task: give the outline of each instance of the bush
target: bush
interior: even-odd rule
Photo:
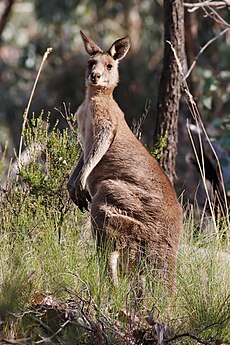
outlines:
[[[25,134],[25,143],[30,153],[30,161],[21,167],[18,178],[11,182],[1,196],[0,212],[1,216],[0,301],[1,330],[2,338],[13,339],[21,343],[48,344],[157,344],[163,336],[168,343],[181,344],[196,344],[202,341],[209,345],[217,341],[229,342],[230,286],[228,270],[230,260],[226,248],[228,239],[213,230],[208,233],[194,229],[192,209],[187,210],[178,262],[177,287],[174,294],[170,294],[154,276],[151,268],[147,262],[144,269],[145,293],[140,300],[137,295],[137,278],[120,277],[118,289],[113,287],[107,273],[106,258],[99,258],[89,230],[88,217],[80,214],[75,206],[70,202],[66,187],[66,182],[77,160],[79,149],[76,136],[68,129],[61,132],[55,127],[51,129],[48,123],[43,123],[42,115],[28,124]]]

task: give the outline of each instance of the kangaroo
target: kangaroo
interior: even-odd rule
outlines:
[[[68,182],[67,187],[71,198],[80,210],[88,209],[88,203],[91,203],[90,210],[92,229],[96,239],[98,247],[102,249],[105,243],[109,243],[111,250],[109,262],[114,284],[118,285],[117,270],[119,255],[121,260],[128,252],[129,258],[129,264],[138,266],[143,255],[147,255],[163,274],[167,282],[174,282],[177,256],[182,224],[182,212],[172,185],[163,170],[129,128],[125,120],[123,112],[113,98],[113,92],[119,81],[118,66],[119,61],[124,58],[130,47],[129,38],[125,37],[115,41],[107,52],[103,52],[101,48],[81,30],[81,34],[86,51],[89,55],[88,66],[86,73],[86,92],[85,99],[77,111],[77,123],[81,139],[83,152]]]

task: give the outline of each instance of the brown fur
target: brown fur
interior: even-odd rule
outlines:
[[[113,90],[118,82],[118,60],[124,57],[129,48],[129,42],[127,38],[121,39],[115,42],[107,53],[103,53],[99,47],[83,33],[81,33],[86,50],[90,55],[88,71],[86,77],[86,98],[78,110],[77,117],[78,125],[82,140],[83,154],[68,183],[68,189],[74,202],[82,209],[87,207],[87,199],[92,201],[90,211],[93,230],[98,242],[98,246],[102,248],[105,243],[109,243],[113,251],[130,251],[130,262],[136,264],[140,261],[143,250],[151,254],[151,260],[158,268],[167,273],[167,280],[174,281],[176,261],[180,237],[182,221],[182,212],[171,184],[161,167],[138,140],[127,125],[123,113],[113,98]],[[111,71],[107,67],[108,63],[112,65]],[[88,192],[85,188],[87,182]]]

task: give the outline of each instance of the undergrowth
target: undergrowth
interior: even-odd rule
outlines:
[[[25,144],[29,151],[29,160],[20,167],[17,177],[1,192],[0,220],[0,318],[1,342],[25,344],[165,344],[217,344],[230,343],[229,327],[230,303],[230,277],[229,273],[230,257],[227,246],[229,241],[227,225],[223,219],[217,233],[215,227],[210,226],[206,231],[196,222],[192,208],[188,207],[185,211],[185,220],[178,261],[177,284],[174,294],[170,294],[153,276],[151,268],[146,265],[145,276],[145,294],[140,300],[135,292],[136,278],[120,277],[118,289],[113,287],[107,273],[106,258],[99,258],[91,233],[87,214],[80,214],[76,207],[70,202],[66,186],[69,175],[76,164],[79,153],[76,135],[68,129],[60,132],[56,126],[51,129],[48,123],[44,123],[41,116],[27,124],[25,132]]]

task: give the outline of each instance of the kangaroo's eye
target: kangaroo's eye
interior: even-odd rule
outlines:
[[[112,64],[108,64],[107,67],[108,70],[111,70],[113,66]]]
[[[88,63],[88,67],[91,68],[96,64],[96,61],[94,60],[89,60]]]

